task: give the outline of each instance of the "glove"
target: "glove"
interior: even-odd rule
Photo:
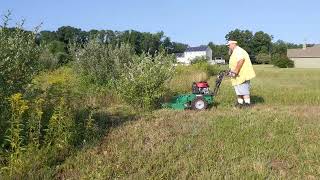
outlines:
[[[231,70],[230,70],[227,75],[228,76],[232,78],[235,78],[237,75],[237,73]]]

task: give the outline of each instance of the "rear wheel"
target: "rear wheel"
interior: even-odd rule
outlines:
[[[203,97],[198,97],[192,101],[191,104],[191,108],[194,110],[203,110],[207,109],[208,105],[208,104],[204,99]]]

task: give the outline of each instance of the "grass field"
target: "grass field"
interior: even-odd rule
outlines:
[[[56,178],[77,179],[107,179],[111,178],[138,179],[171,179],[175,178],[182,179],[188,178],[195,179],[249,179],[279,179],[289,179],[293,178],[302,179],[319,179],[320,173],[320,71],[316,69],[280,69],[269,66],[254,66],[258,76],[252,81],[252,100],[256,105],[251,109],[233,109],[234,93],[228,79],[223,82],[220,92],[216,100],[218,106],[202,112],[189,111],[159,110],[146,115],[140,115],[114,107],[107,110],[111,114],[122,114],[128,121],[121,119],[124,123],[108,131],[101,143],[96,146],[89,147],[68,158],[64,163],[57,167]],[[187,84],[191,81],[181,75],[175,78],[176,83],[172,83],[172,90],[187,91],[181,87],[181,83]],[[212,86],[215,77],[211,77],[210,82]]]

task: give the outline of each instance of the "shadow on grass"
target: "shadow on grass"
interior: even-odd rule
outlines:
[[[88,128],[88,118],[90,115],[90,110],[86,109],[82,109],[77,112],[76,119],[76,127],[77,135],[75,145],[79,148],[80,148],[84,145],[95,145],[101,141],[104,136],[106,136],[109,131],[127,122],[136,120],[137,119],[137,115],[132,113],[133,112],[126,112],[125,110],[121,111],[119,110],[115,112],[99,111],[93,110],[91,116],[93,120],[93,127],[89,129]]]
[[[251,97],[251,102],[254,104],[263,104],[265,101],[263,97],[254,95],[252,96]]]
[[[236,98],[233,103],[231,101],[231,104],[227,104],[223,102],[214,101],[214,103],[208,108],[212,108],[225,107],[233,106],[237,103]],[[255,105],[258,104],[263,104],[265,102],[264,98],[260,96],[252,95],[251,98],[251,104]]]

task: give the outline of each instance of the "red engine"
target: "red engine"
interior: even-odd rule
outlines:
[[[194,82],[192,85],[192,93],[195,94],[208,94],[210,93],[209,88],[209,84],[207,82],[203,81],[199,82]]]

